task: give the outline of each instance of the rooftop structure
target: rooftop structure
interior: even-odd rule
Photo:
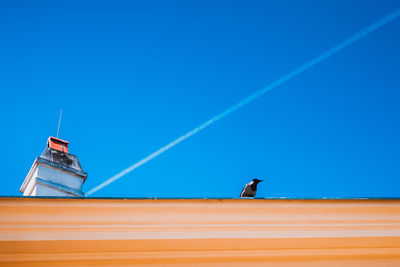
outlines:
[[[69,152],[68,146],[69,142],[55,137],[49,137],[46,147],[41,156],[36,158],[20,189],[24,196],[52,196],[81,197],[85,195],[82,191],[82,186],[87,177],[87,173],[84,172],[77,157]]]

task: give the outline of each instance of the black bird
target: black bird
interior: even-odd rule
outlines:
[[[254,179],[251,182],[245,185],[240,195],[240,197],[255,197],[257,191],[257,187],[258,183],[262,182],[264,180]]]

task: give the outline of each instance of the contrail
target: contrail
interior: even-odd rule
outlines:
[[[298,75],[331,56],[369,34],[377,30],[386,24],[394,20],[400,16],[400,8],[396,10],[370,25],[321,54],[302,65],[256,92],[247,97],[209,120],[173,141],[134,164],[95,187],[88,191],[86,195],[88,196],[98,191],[144,164],[185,140],[186,139],[192,136],[233,112],[273,89],[286,82]]]

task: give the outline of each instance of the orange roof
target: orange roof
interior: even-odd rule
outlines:
[[[52,137],[50,136],[47,143],[47,146],[53,149],[63,152],[68,153],[68,146],[69,142],[55,137]]]

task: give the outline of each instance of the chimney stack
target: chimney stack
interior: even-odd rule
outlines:
[[[58,151],[68,153],[68,146],[69,142],[64,140],[62,140],[58,138],[53,137],[49,137],[47,144],[47,146],[51,148],[51,149],[58,150]]]
[[[50,196],[73,197],[83,197],[82,186],[87,177],[87,173],[83,171],[78,159],[75,155],[69,154],[68,146],[69,142],[55,137],[49,137],[46,148],[39,158],[37,156],[20,189],[24,196]]]

